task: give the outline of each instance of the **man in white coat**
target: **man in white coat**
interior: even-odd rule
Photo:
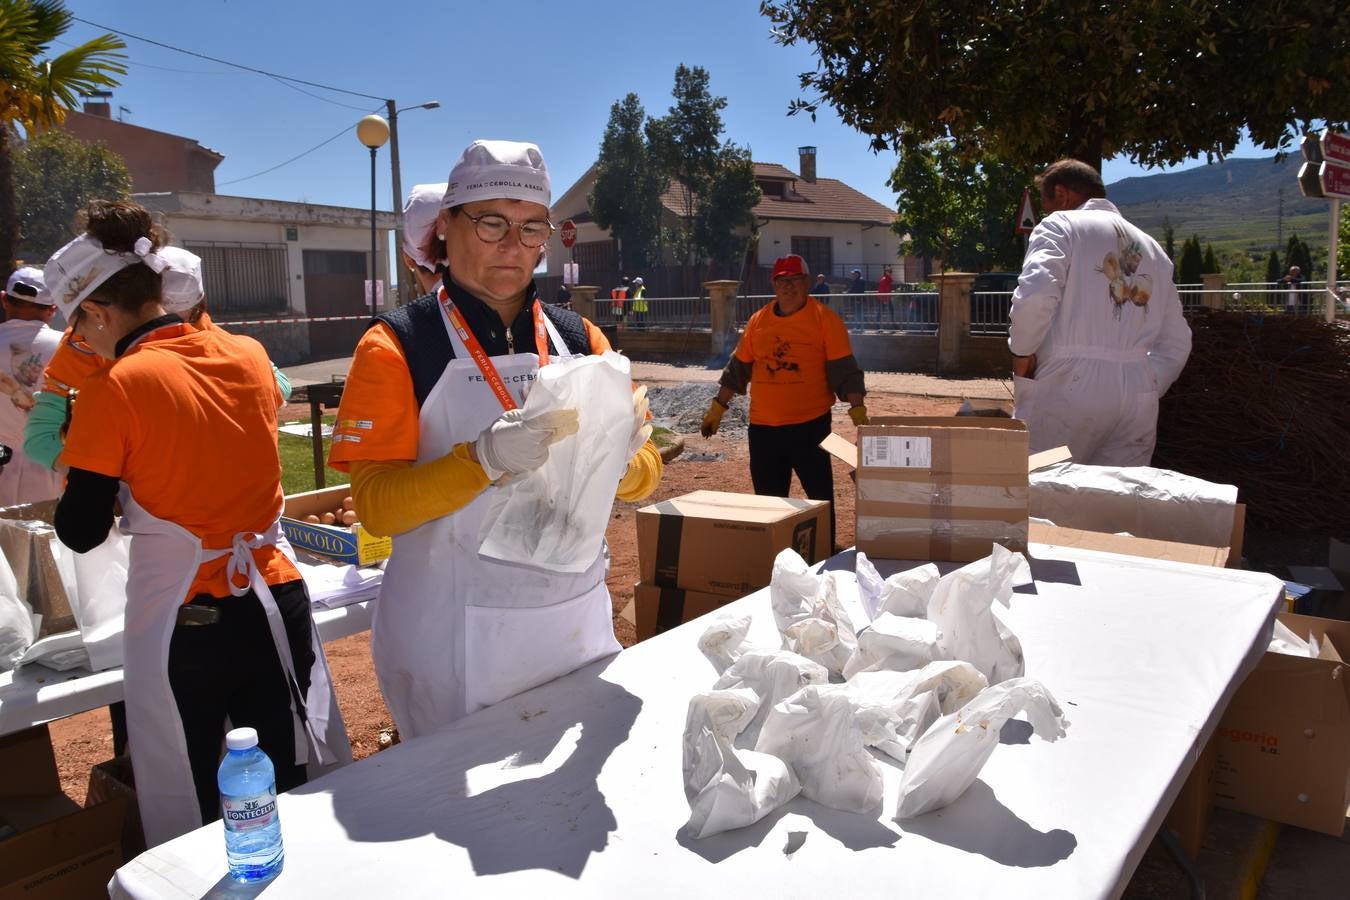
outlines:
[[[1066,159],[1055,162],[1037,177],[1045,217],[1033,230],[1010,312],[1009,346],[1013,356],[1015,415],[1028,425],[1032,453],[1068,444],[1076,462],[1095,465],[1142,466],[1150,465],[1156,439],[1158,401],[1180,374],[1190,353],[1191,336],[1172,277],[1172,263],[1156,241],[1124,219],[1108,199],[1099,173],[1084,162]]]
[[[56,309],[46,288],[42,271],[26,265],[12,272],[0,297],[6,319],[0,326],[0,442],[12,449],[13,457],[0,474],[0,507],[54,499],[61,494],[62,476],[23,454],[24,427],[47,365],[61,340],[61,332],[47,326]]]

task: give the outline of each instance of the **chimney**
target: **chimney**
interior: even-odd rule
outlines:
[[[81,95],[84,97],[83,112],[89,115],[107,119],[111,119],[111,105],[112,91],[92,91]]]
[[[802,179],[809,183],[816,183],[816,146],[804,146],[798,148],[799,156],[799,173]]]

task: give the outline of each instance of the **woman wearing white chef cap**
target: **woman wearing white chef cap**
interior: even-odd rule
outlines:
[[[403,223],[402,254],[405,267],[414,277],[422,294],[434,293],[439,286],[444,265],[445,243],[437,234],[436,221],[447,187],[447,183],[414,185],[403,208]]]
[[[547,460],[551,444],[577,429],[576,410],[557,410],[526,420],[518,407],[540,367],[573,355],[600,354],[611,348],[599,329],[576,313],[540,303],[532,277],[554,228],[549,221],[550,182],[543,156],[534,143],[475,141],[454,164],[437,218],[436,234],[446,247],[446,267],[438,292],[378,317],[359,342],[346,383],[330,458],[333,467],[351,472],[354,496],[367,530],[394,538],[373,630],[372,649],[382,692],[403,738],[427,734],[468,713],[583,666],[617,650],[602,554],[583,573],[567,574],[502,563],[478,556],[478,531],[501,479],[537,468]],[[621,500],[645,499],[659,483],[662,460],[649,438],[644,388],[636,392],[628,469],[616,492]]]
[[[112,363],[83,386],[61,456],[70,471],[54,520],[59,539],[79,554],[101,545],[113,526],[114,504],[122,503],[121,530],[132,535],[127,574],[123,678],[132,761],[146,840],[155,845],[220,817],[215,776],[226,725],[255,727],[283,792],[306,781],[306,765],[320,767],[350,761],[350,751],[310,609],[308,596],[279,527],[282,497],[275,425],[280,396],[267,355],[256,341],[215,328],[193,328],[165,306],[201,300],[200,260],[185,250],[164,246],[164,234],[136,203],[95,201],[88,208],[86,232],[55,253],[45,268],[48,287],[78,338]]]

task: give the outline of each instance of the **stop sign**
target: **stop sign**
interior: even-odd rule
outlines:
[[[576,225],[571,219],[563,221],[560,227],[560,239],[563,246],[570,249],[575,244],[577,236]]]

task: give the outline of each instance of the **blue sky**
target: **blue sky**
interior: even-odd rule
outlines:
[[[638,94],[649,114],[665,114],[677,64],[705,66],[715,94],[727,97],[725,137],[751,147],[756,161],[779,162],[797,170],[797,146],[816,145],[819,175],[838,178],[891,206],[895,199],[885,184],[896,158],[868,150],[868,141],[824,107],[816,119],[785,116],[789,101],[800,96],[797,75],[815,67],[808,49],[773,44],[756,0],[685,0],[677,4],[598,0],[517,0],[507,3],[426,2],[372,4],[341,0],[66,0],[73,14],[101,25],[258,68],[397,101],[401,107],[439,99],[439,110],[411,110],[398,117],[403,190],[415,183],[443,181],[462,148],[475,138],[530,140],[540,144],[551,170],[556,198],[593,163],[611,104],[630,91]],[[192,137],[226,156],[216,173],[219,193],[364,207],[369,206],[369,155],[354,136],[355,121],[381,104],[375,100],[286,84],[128,38],[129,70],[112,101],[129,123]],[[387,147],[379,152],[378,205],[388,210],[393,204]],[[1104,167],[1107,182],[1144,172],[1124,160],[1112,160]],[[296,162],[259,177],[251,177],[345,130],[345,134]],[[75,43],[102,32],[77,22],[66,37]],[[1244,143],[1235,156],[1266,155]]]

